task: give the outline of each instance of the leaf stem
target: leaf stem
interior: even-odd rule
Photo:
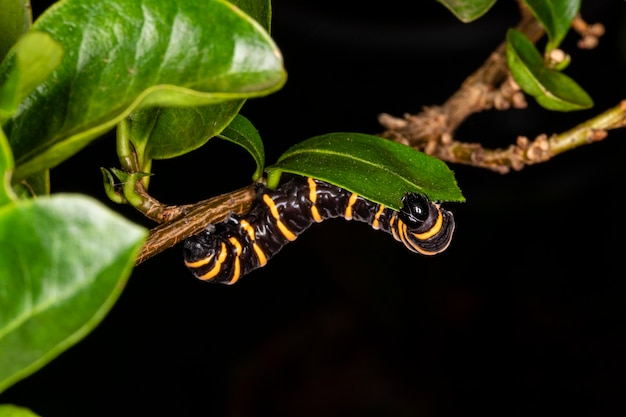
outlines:
[[[130,129],[128,119],[124,118],[117,126],[116,131],[116,142],[118,159],[119,159],[122,170],[129,172],[137,172],[141,171],[137,158],[135,150],[134,150],[130,140]]]

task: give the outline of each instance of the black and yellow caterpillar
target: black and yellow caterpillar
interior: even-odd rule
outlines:
[[[451,240],[455,225],[453,215],[420,194],[408,193],[404,196],[402,210],[396,211],[371,201],[337,186],[313,178],[295,177],[273,191],[262,185],[258,186],[256,199],[249,212],[241,216],[232,214],[222,223],[208,226],[203,232],[184,241],[185,264],[197,278],[207,281],[232,284],[251,271],[262,266],[286,244],[296,239],[298,235],[315,223],[326,219],[338,217],[368,223],[375,229],[387,232],[413,252],[429,255],[440,253],[447,248]]]

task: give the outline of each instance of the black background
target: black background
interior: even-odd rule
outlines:
[[[0,402],[27,406],[43,416],[203,415],[236,417],[255,416],[455,416],[474,414],[508,416],[567,415],[610,416],[625,415],[626,335],[624,254],[623,174],[626,132],[612,131],[605,141],[561,155],[546,163],[504,176],[464,166],[451,166],[468,202],[446,205],[456,214],[457,232],[449,251],[432,259],[413,255],[392,239],[363,225],[338,220],[315,226],[282,251],[270,264],[230,288],[196,281],[184,267],[179,246],[137,267],[115,308],[95,331],[40,371],[1,394]],[[377,114],[417,113],[423,106],[443,103],[503,39],[507,28],[517,23],[515,2],[502,0],[485,16],[473,24],[461,24],[437,2],[388,0],[384,2],[275,0],[272,33],[283,53],[289,80],[281,92],[247,102],[242,113],[253,122],[264,139],[269,164],[291,145],[314,135],[336,131],[381,132]],[[529,109],[482,113],[469,118],[456,138],[504,148],[519,135],[561,132],[626,99],[626,3],[619,0],[583,1],[583,14],[589,22],[602,21],[608,31],[597,50],[577,51],[573,34],[563,44],[574,59],[567,72],[589,92],[597,104],[593,110],[563,114],[548,113],[529,99]],[[164,202],[181,204],[200,200],[247,184],[254,167],[251,157],[233,145],[215,140],[191,155],[155,163],[151,192]],[[110,135],[52,171],[53,191],[84,192],[104,201],[99,166],[116,166],[114,143]],[[151,225],[130,209],[109,205],[142,225]]]

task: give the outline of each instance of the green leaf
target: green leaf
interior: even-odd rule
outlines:
[[[0,87],[0,123],[9,119],[17,110],[19,103],[50,75],[50,74],[59,64],[63,55],[63,48],[48,35],[42,32],[33,31],[25,34],[13,48],[12,55],[4,65],[9,67],[5,81]],[[43,170],[15,184],[14,191],[19,197],[31,197],[35,195],[49,194],[49,170]],[[0,162],[0,173],[4,173],[4,181],[10,181],[14,166],[12,152],[6,150],[10,147],[3,132],[0,147],[5,147],[0,158],[5,158],[11,152],[10,166]],[[4,185],[4,191],[9,191],[10,183]]]
[[[290,148],[278,159],[277,163],[267,168],[268,174],[268,185],[274,188],[282,171],[305,176],[311,176],[335,184],[375,202],[382,204],[397,210],[401,209],[401,199],[408,191],[423,194],[435,201],[465,201],[456,183],[453,173],[442,161],[417,151],[407,146],[375,136],[356,133],[331,133],[308,139]]]
[[[286,79],[280,53],[270,36],[259,24],[230,3],[220,0],[179,0],[175,1],[147,0],[140,1],[112,0],[97,2],[85,0],[63,0],[52,7],[34,23],[33,28],[50,33],[64,47],[66,54],[59,68],[22,104],[17,115],[7,123],[6,130],[16,158],[15,179],[21,179],[43,169],[53,167],[75,153],[96,137],[113,127],[136,108],[151,106],[200,106],[265,95],[279,89]],[[0,67],[0,80],[4,79],[6,67]]]
[[[458,19],[465,23],[473,21],[477,19],[483,15],[495,4],[496,0],[436,0],[450,10]]]
[[[46,33],[33,31],[26,34],[16,44],[2,66],[5,70],[3,81],[0,84],[0,124],[11,117],[17,110],[19,103],[47,78],[56,67],[60,64],[63,53],[63,48]]]
[[[132,143],[142,162],[140,170],[148,171],[144,168],[150,166],[150,159],[167,159],[182,155],[198,148],[223,130],[233,119],[244,104],[245,100],[232,100],[217,104],[188,108],[168,108],[150,109],[147,115],[138,116],[131,113],[132,122],[129,133]],[[240,8],[269,31],[271,15],[271,9],[269,0],[234,0],[230,2]],[[157,120],[150,120],[152,116]]]
[[[0,30],[0,61],[2,61],[9,50],[28,29],[30,27],[32,16],[29,0],[0,0]]]
[[[512,75],[523,91],[535,98],[540,105],[549,110],[568,111],[587,109],[593,106],[593,101],[585,91],[574,81],[563,73],[546,67],[540,54],[530,40],[520,32],[514,29],[509,29],[506,40],[507,48],[507,62]]]
[[[580,10],[581,0],[523,0],[535,17],[544,27],[549,38],[546,49],[548,51],[558,47],[566,35],[574,18]]]
[[[0,207],[0,320],[0,392],[12,384],[36,371],[86,335],[102,320],[120,294],[131,271],[139,248],[146,234],[145,230],[131,223],[88,197],[59,194],[55,196],[21,201]]]
[[[27,178],[23,179],[18,183],[13,184],[13,188],[19,199],[30,198],[50,194],[50,170],[44,170]]]
[[[255,128],[250,121],[241,115],[238,115],[222,133],[218,137],[232,142],[241,146],[249,152],[256,163],[257,167],[251,179],[256,182],[262,176],[265,162],[264,146],[260,136]]]
[[[230,0],[230,2],[238,7],[254,19],[264,28],[269,32],[271,28],[271,0]]]
[[[0,207],[15,200],[16,198],[10,183],[11,174],[13,169],[13,159],[11,150],[5,135],[0,127]]]
[[[175,157],[197,149],[223,130],[231,121],[239,111],[243,103],[243,100],[233,100],[216,105],[187,108],[155,108],[145,109],[130,115],[130,128],[131,140],[146,165],[150,159],[166,159]],[[144,149],[143,155],[138,151]]]
[[[38,415],[26,408],[16,406],[6,404],[8,405],[0,405],[0,417],[38,417]]]

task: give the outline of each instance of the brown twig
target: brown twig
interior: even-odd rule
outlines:
[[[579,14],[572,22],[572,29],[578,33],[581,37],[577,44],[580,49],[593,49],[599,44],[599,38],[603,36],[605,32],[605,26],[599,23],[589,24],[582,19]]]
[[[448,152],[442,159],[489,169],[501,173],[507,173],[511,170],[520,170],[525,166],[548,161],[554,156],[583,145],[592,143],[602,140],[606,137],[609,130],[626,127],[626,99],[616,106],[585,122],[565,132],[548,137],[544,134],[538,136],[532,141],[522,136],[518,137],[515,145],[511,145],[505,149],[486,150],[479,143],[467,143],[452,141],[438,150]]]
[[[525,97],[508,72],[506,61],[506,44],[502,42],[480,68],[468,77],[457,91],[441,106],[425,107],[421,113],[397,118],[384,113],[379,116],[379,121],[387,130],[381,133],[383,137],[403,143],[448,162],[465,164],[488,169],[501,173],[508,173],[511,169],[519,170],[528,165],[547,161],[553,156],[578,146],[603,139],[609,130],[625,126],[624,100],[614,108],[564,133],[550,137],[543,133],[532,141],[524,137],[519,137],[515,144],[503,149],[485,149],[478,143],[467,143],[454,140],[454,135],[459,126],[472,114],[493,108],[501,110],[526,107]],[[579,48],[594,48],[599,38],[604,34],[604,27],[600,24],[589,25],[578,15],[571,26],[582,36]],[[535,43],[545,32],[540,24],[520,1],[521,20],[516,28]]]
[[[171,222],[161,224],[152,229],[136,260],[137,265],[168,248],[189,237],[202,231],[207,225],[222,222],[231,213],[241,214],[249,209],[255,196],[255,185],[253,184],[241,189],[190,205],[185,206],[185,215]]]
[[[135,208],[144,214],[148,218],[153,220],[158,223],[167,223],[178,219],[186,215],[195,205],[166,205],[157,200],[149,194],[145,187],[144,181],[135,181],[134,191],[139,198],[138,199],[141,203],[135,206]],[[201,202],[196,204],[203,204]]]
[[[455,131],[469,116],[475,113],[492,108],[504,109],[510,107],[525,107],[526,103],[515,84],[509,78],[505,55],[505,43],[501,43],[478,70],[468,77],[457,91],[441,106],[426,107],[422,112],[416,115],[405,115],[402,119],[385,114],[379,115],[379,122],[388,129],[383,132],[381,136],[410,145],[432,155],[442,140],[453,137]],[[529,14],[524,14],[522,20],[516,28],[534,41],[540,38],[544,32],[542,26]]]

